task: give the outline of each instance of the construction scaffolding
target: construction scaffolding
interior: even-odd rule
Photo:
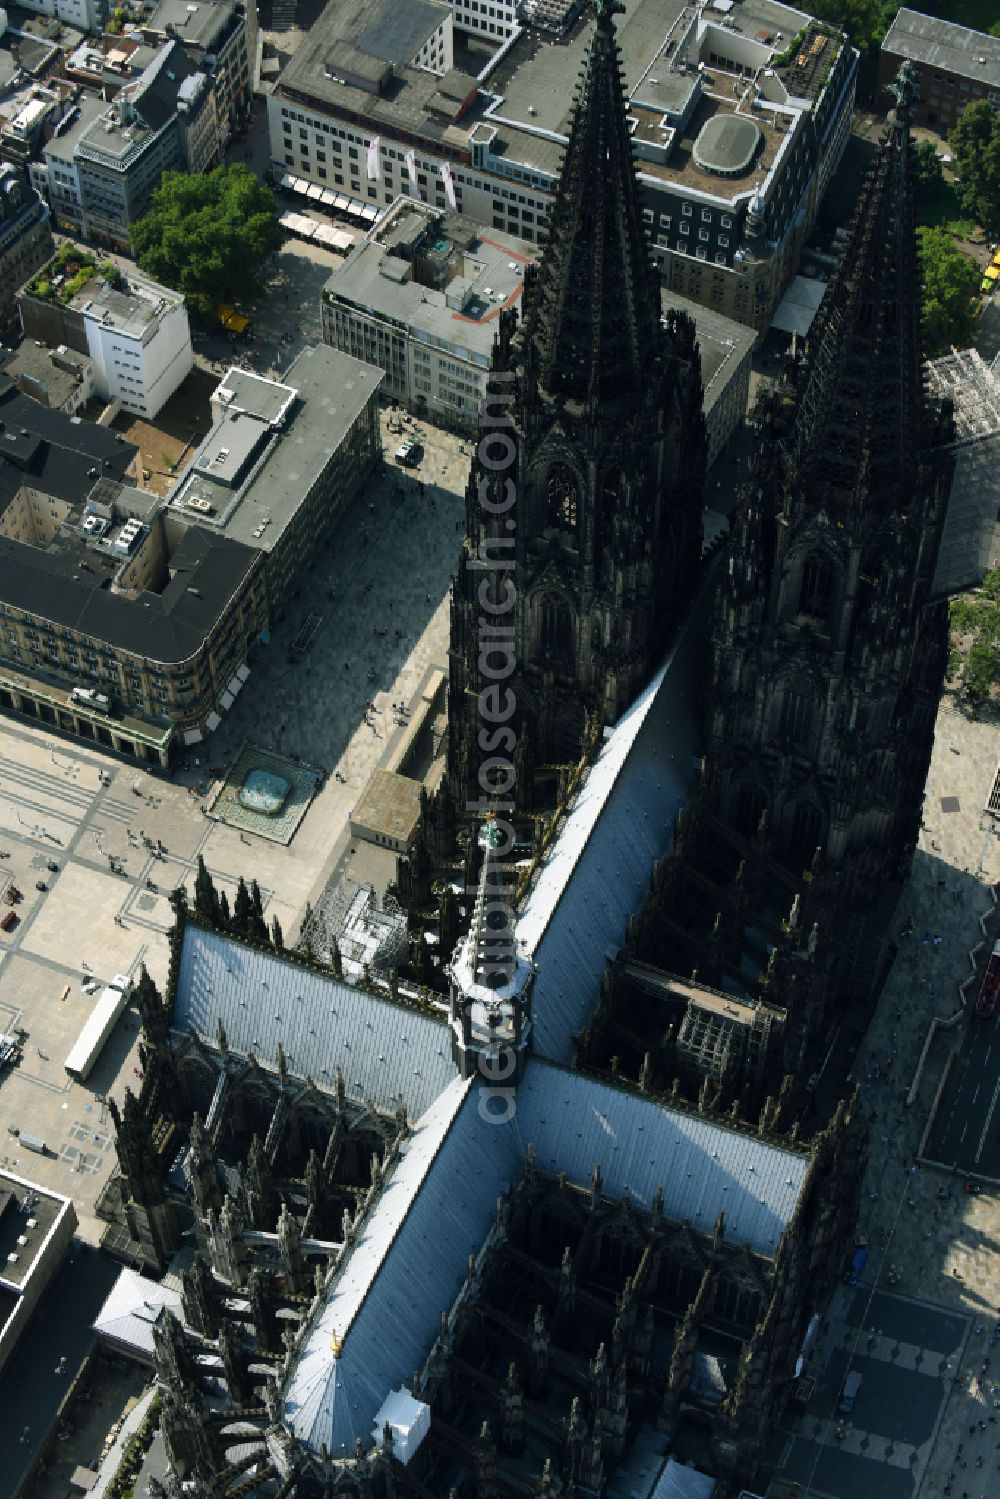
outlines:
[[[1000,360],[989,366],[975,349],[957,351],[925,364],[926,389],[932,397],[953,401],[957,437],[951,445],[954,467],[949,503],[934,578],[934,594],[941,598],[978,585],[989,570],[1000,562],[996,533],[997,514],[1000,509]]]
[[[307,944],[321,962],[332,963],[335,942],[339,951],[344,975],[348,980],[360,978],[367,970],[370,975],[386,978],[406,961],[408,953],[407,920],[397,901],[390,894],[381,904],[374,887],[342,879],[326,889],[301,934],[299,946]]]
[[[670,1001],[684,1003],[685,1009],[677,1034],[676,1053],[679,1066],[688,1074],[720,1081],[730,1066],[745,1063],[745,1074],[755,1088],[761,1084],[773,1027],[782,1021],[781,1013],[758,999],[743,998],[642,962],[631,960],[621,963],[622,974],[647,992]]]

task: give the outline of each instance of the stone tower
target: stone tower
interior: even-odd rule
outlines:
[[[811,863],[818,847],[837,906],[857,905],[905,874],[915,844],[947,651],[947,604],[934,596],[932,582],[948,493],[949,473],[940,451],[950,432],[951,410],[930,408],[922,387],[917,270],[912,208],[909,113],[913,84],[907,64],[897,85],[898,102],[859,200],[849,240],[792,381],[763,414],[748,488],[736,513],[715,617],[709,751],[712,811],[722,823],[748,838],[766,828],[771,849],[795,877]]]
[[[680,314],[661,321],[659,284],[647,252],[613,24],[614,0],[600,0],[578,89],[541,265],[526,268],[520,320],[512,309],[501,314],[467,494],[466,537],[453,590],[449,711],[450,789],[460,807],[485,755],[480,693],[496,684],[492,737],[508,755],[522,738],[529,763],[566,762],[578,757],[588,714],[610,723],[630,704],[658,662],[698,559],[705,447],[700,370],[693,323]]]

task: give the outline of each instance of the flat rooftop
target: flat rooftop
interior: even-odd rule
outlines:
[[[229,368],[213,395],[213,400],[229,410],[251,415],[268,424],[283,423],[298,396],[293,387],[234,366]]]
[[[207,525],[218,525],[227,538],[258,550],[272,550],[301,505],[308,491],[340,446],[351,427],[385,378],[382,370],[322,345],[305,348],[285,373],[286,386],[297,392],[298,400],[281,434],[255,417],[237,411],[217,422],[199,447],[170,499],[171,509]],[[210,509],[200,514],[191,500],[205,503]],[[241,479],[236,461],[237,449],[245,470]],[[279,392],[287,387],[274,381]]]
[[[1000,88],[1000,38],[948,21],[933,17],[905,8],[900,8],[882,44],[882,51],[969,78],[992,88]]]
[[[279,86],[317,101],[353,111],[363,122],[380,120],[393,123],[400,129],[419,130],[422,135],[451,143],[457,150],[466,148],[469,121],[478,117],[473,111],[456,127],[428,112],[446,81],[427,70],[409,67],[400,68],[400,77],[384,96],[377,96],[360,88],[336,81],[326,73],[328,58],[340,46],[356,48],[359,37],[372,22],[371,0],[331,0],[309,31],[283,72]],[[449,87],[466,95],[475,89],[474,75],[463,82],[456,78]]]
[[[368,55],[401,65],[409,62],[441,25],[450,8],[433,0],[382,0],[369,21],[356,38],[356,46]]]
[[[488,359],[501,309],[518,305],[523,288],[524,266],[537,258],[537,248],[500,230],[477,230],[470,220],[461,220],[464,232],[450,238],[446,220],[437,229],[433,220],[401,199],[390,209],[388,218],[334,270],[324,289],[330,296],[390,318]],[[427,286],[413,278],[412,262],[391,253],[391,246],[401,239],[412,239],[409,231],[414,224],[426,238],[420,255],[438,256],[442,264],[448,262],[449,282],[444,286]]]
[[[68,1198],[49,1193],[18,1178],[0,1172],[0,1281],[19,1291],[27,1280],[49,1233],[59,1216],[68,1206]]]
[[[173,28],[176,37],[186,43],[206,47],[214,40],[222,26],[226,24],[235,12],[234,0],[183,0],[161,0],[144,20],[144,29],[167,34],[168,27]]]
[[[788,117],[782,117],[780,125],[762,112],[738,113],[735,100],[704,92],[684,130],[676,134],[667,161],[636,161],[642,175],[719,196],[732,196],[752,190],[761,175],[770,171],[789,132]],[[630,115],[638,121],[633,138],[659,144],[663,134],[659,112],[630,105]],[[710,91],[716,81],[714,74],[705,74],[704,87]],[[705,170],[710,161],[715,170]]]
[[[73,300],[74,307],[85,315],[99,320],[106,328],[133,339],[140,339],[166,310],[183,304],[183,296],[155,283],[147,282],[132,273],[121,290],[102,281],[95,295],[92,282]]]
[[[36,382],[44,389],[50,406],[60,407],[77,388],[91,362],[87,356],[69,349],[59,353],[27,337],[4,366],[7,374],[16,381],[24,379]]]
[[[56,132],[43,148],[43,155],[68,163],[72,163],[76,149],[81,139],[105,111],[106,105],[103,101],[88,94],[82,94],[56,127]]]
[[[704,391],[704,408],[706,417],[723,394],[736,370],[753,348],[755,337],[754,330],[702,305],[680,296],[664,286],[661,292],[661,306],[664,316],[672,309],[686,313],[695,321]]]
[[[422,782],[378,767],[373,773],[358,802],[351,812],[350,825],[364,831],[361,835],[376,834],[408,845],[419,823]]]

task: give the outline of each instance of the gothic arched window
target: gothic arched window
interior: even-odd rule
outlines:
[[[820,554],[809,554],[803,568],[798,613],[824,622],[828,617],[834,596],[834,570],[830,562]]]
[[[779,731],[782,736],[798,746],[807,746],[811,735],[813,708],[813,700],[810,692],[789,687],[785,690],[781,704]]]
[[[556,464],[549,470],[547,494],[547,525],[572,530],[576,528],[578,516],[578,492],[576,480],[569,468],[563,464]]]
[[[755,782],[745,782],[737,788],[734,811],[735,815],[734,820],[737,831],[749,838],[756,834],[763,814],[767,807],[767,795]]]
[[[786,825],[786,844],[789,860],[800,861],[804,868],[811,860],[816,848],[821,842],[823,826],[823,818],[820,809],[811,801],[799,801],[791,810]]]
[[[542,601],[541,634],[541,646],[543,655],[553,662],[573,659],[573,624],[571,608],[567,599],[558,594],[550,593],[545,595]]]

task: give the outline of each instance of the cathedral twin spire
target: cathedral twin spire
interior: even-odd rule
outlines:
[[[524,310],[525,330],[536,356],[535,373],[542,391],[565,400],[606,406],[642,391],[658,344],[659,286],[646,246],[612,15],[624,8],[610,0],[600,0],[585,65],[579,82],[568,142],[551,215],[548,242],[538,271],[527,291]]]
[[[816,508],[836,509],[852,495],[877,497],[881,511],[905,510],[914,485],[915,467],[927,434],[921,416],[921,370],[919,340],[918,275],[913,221],[909,111],[917,90],[912,64],[904,64],[893,90],[898,100],[874,165],[861,189],[847,244],[809,336],[809,353],[791,450],[794,480],[809,488]]]

